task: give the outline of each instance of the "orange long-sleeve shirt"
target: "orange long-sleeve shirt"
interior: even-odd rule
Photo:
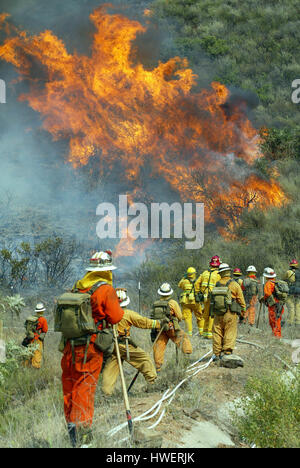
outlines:
[[[47,321],[45,317],[39,317],[36,329],[36,333],[35,331],[33,342],[34,340],[38,340],[41,333],[47,333],[48,331],[48,325]]]
[[[264,299],[267,300],[272,294],[276,302],[280,302],[279,301],[273,294],[275,289],[275,281],[273,280],[268,280],[265,285],[264,288]]]
[[[119,322],[122,318],[124,314],[124,310],[120,306],[119,300],[116,293],[115,289],[109,284],[105,284],[100,287],[92,294],[91,298],[92,314],[95,324],[103,320],[105,320],[113,325]],[[97,334],[93,334],[91,339],[91,343],[94,343]],[[102,322],[98,327],[98,329],[102,330]],[[80,291],[84,293],[89,291],[89,289],[84,290]]]

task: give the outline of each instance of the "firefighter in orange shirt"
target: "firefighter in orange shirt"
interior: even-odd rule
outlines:
[[[44,342],[45,337],[48,331],[48,324],[46,318],[42,316],[46,310],[43,303],[38,303],[35,309],[35,315],[30,317],[25,321],[25,327],[27,323],[31,323],[31,333],[33,333],[33,338],[31,339],[26,338],[23,342],[25,346],[33,346],[33,345],[37,347],[33,353],[33,355],[30,361],[25,361],[25,367],[31,366],[36,369],[40,369],[42,365],[43,358]]]
[[[62,380],[64,400],[64,411],[72,446],[75,447],[79,444],[90,441],[92,435],[91,429],[94,411],[94,400],[97,383],[101,371],[103,360],[103,353],[96,348],[94,344],[97,334],[91,336],[87,351],[86,344],[75,346],[72,353],[72,347],[70,341],[67,341],[64,347],[62,360],[61,364],[62,368]],[[80,292],[84,293],[88,291],[99,282],[107,283],[95,290],[91,296],[92,315],[96,325],[101,321],[105,320],[111,324],[116,324],[122,319],[124,312],[120,306],[116,292],[112,285],[112,271],[116,269],[112,264],[111,251],[105,252],[97,252],[90,260],[90,264],[87,269],[87,273],[82,279],[77,282],[75,286]]]
[[[267,281],[264,287],[264,295],[260,301],[265,302],[268,307],[269,315],[269,323],[272,329],[273,335],[277,338],[281,338],[281,322],[282,316],[284,312],[284,308],[276,296],[275,291],[276,275],[275,271],[270,267],[265,268],[263,276],[267,279]]]

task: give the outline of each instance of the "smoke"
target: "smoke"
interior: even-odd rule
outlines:
[[[18,76],[14,69],[1,61],[0,77],[8,83],[7,104],[0,107],[1,138],[0,143],[1,161],[0,176],[1,192],[13,192],[21,217],[26,207],[36,211],[40,209],[48,213],[50,226],[54,229],[74,235],[80,240],[89,240],[94,246],[97,241],[95,229],[96,223],[95,209],[98,204],[104,201],[117,202],[118,194],[132,191],[137,188],[129,184],[122,173],[122,167],[115,167],[111,176],[101,178],[97,164],[97,158],[91,158],[87,166],[76,171],[66,162],[69,147],[67,140],[54,141],[50,134],[41,129],[41,115],[35,112],[25,103],[18,100],[18,96],[28,90],[26,82],[12,83]],[[104,3],[97,0],[72,0],[61,2],[61,0],[44,1],[38,0],[19,1],[1,0],[1,11],[11,14],[11,22],[21,29],[33,34],[38,34],[43,31],[50,30],[65,43],[68,52],[89,55],[94,30],[89,18],[94,9]],[[152,23],[145,34],[138,35],[134,45],[133,60],[151,68],[160,60],[164,58],[167,49],[173,57],[178,52],[170,34],[156,23]],[[174,202],[179,200],[179,196],[163,178],[149,176],[151,166],[146,163],[140,173],[143,189],[152,201]],[[128,1],[124,8],[124,2],[115,0],[108,11],[121,13],[145,24],[147,21],[143,15],[144,10],[152,1]],[[235,90],[224,108],[228,119],[237,107],[249,110],[255,106],[255,96]],[[190,98],[180,100],[177,104],[192,117],[204,118],[203,112]],[[238,178],[241,165],[240,160],[233,155],[228,158],[226,163],[233,176]],[[205,62],[206,72],[200,74],[199,86],[210,81],[213,67],[211,63]],[[34,62],[34,76],[38,77],[41,84],[45,71]],[[212,161],[221,159],[219,154],[211,153]],[[181,157],[189,164],[189,153],[184,153]],[[242,171],[246,175],[246,164]],[[199,153],[199,158],[206,156]]]

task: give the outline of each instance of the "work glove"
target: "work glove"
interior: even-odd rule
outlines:
[[[170,322],[168,318],[163,318],[165,319],[160,320],[160,327],[161,329],[165,329],[165,330],[169,328],[169,322]]]

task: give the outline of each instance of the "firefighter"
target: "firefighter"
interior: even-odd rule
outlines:
[[[243,317],[243,322],[249,321],[248,322],[250,326],[254,326],[255,322],[256,304],[257,304],[260,282],[256,276],[257,271],[255,266],[251,265],[246,270],[247,274],[246,278],[243,280],[242,287],[244,294],[245,302],[246,300],[247,309]]]
[[[294,258],[290,263],[290,268],[286,273],[284,278],[287,282],[289,286],[290,291],[289,292],[289,296],[286,303],[288,308],[288,317],[287,321],[290,326],[294,324],[299,327],[300,325],[300,274],[298,261]]]
[[[217,361],[222,358],[222,353],[225,355],[231,355],[235,347],[237,334],[238,315],[245,313],[246,305],[242,290],[240,286],[235,280],[231,278],[231,269],[228,264],[222,263],[219,268],[220,279],[216,284],[211,293],[212,309],[212,314],[214,315],[213,336],[213,346],[214,360]],[[230,294],[230,301],[225,300]],[[217,296],[213,296],[215,292]],[[220,290],[216,291],[218,287]],[[218,305],[217,301],[220,301]]]
[[[235,268],[233,271],[233,277],[238,284],[242,287],[243,282],[242,273],[241,269],[239,268]]]
[[[152,320],[139,314],[138,313],[127,308],[130,302],[126,289],[118,288],[116,290],[120,305],[124,311],[124,314],[122,319],[117,326],[119,337],[118,339],[121,358],[122,362],[126,361],[143,375],[148,384],[152,385],[155,381],[157,377],[156,369],[148,353],[134,343],[130,336],[130,330],[132,326],[142,329],[160,329],[160,322],[157,320]],[[102,379],[102,390],[105,395],[110,396],[113,392],[120,371],[119,370],[118,362],[115,350],[109,359],[104,368]]]
[[[172,298],[173,290],[168,283],[163,283],[158,290],[159,300],[154,302],[153,307],[152,317],[160,316],[162,320],[162,325],[165,329],[165,331],[161,331],[155,342],[153,347],[154,359],[157,372],[160,372],[164,361],[165,350],[169,340],[173,341],[177,347],[181,349],[184,354],[192,354],[192,346],[188,336],[180,327],[178,322],[182,321],[182,313],[179,304]]]
[[[43,358],[44,344],[44,340],[46,335],[48,331],[48,324],[46,318],[43,316],[46,310],[46,309],[43,303],[38,303],[36,306],[35,311],[33,316],[28,317],[25,323],[26,333],[27,336],[23,342],[24,346],[30,347],[34,349],[32,358],[25,361],[25,368],[30,366],[36,369],[40,369],[42,365]]]
[[[203,329],[203,338],[208,339],[212,339],[212,335],[213,319],[210,315],[210,303],[209,294],[215,285],[220,279],[220,277],[218,273],[218,269],[221,263],[219,256],[213,256],[209,264],[210,268],[202,273],[196,281],[195,286],[196,294],[201,293],[204,306],[204,310],[199,327],[201,329]]]
[[[94,399],[97,383],[102,366],[103,354],[95,345],[97,334],[87,336],[86,343],[73,346],[70,339],[65,342],[61,364],[62,368],[62,382],[64,401],[64,411],[71,443],[73,447],[89,442],[92,436],[91,430],[94,411]],[[86,275],[74,285],[77,290],[83,294],[92,289],[91,299],[92,315],[97,329],[101,328],[104,320],[111,324],[116,324],[122,319],[124,312],[120,305],[116,292],[112,285],[113,279],[112,271],[116,269],[112,262],[111,250],[104,252],[97,252],[90,260]],[[101,287],[96,285],[101,282]]]
[[[192,322],[193,312],[196,318],[199,332],[199,336],[203,334],[203,330],[202,311],[201,305],[198,301],[198,297],[195,292],[196,270],[194,267],[189,267],[185,276],[179,281],[178,287],[183,290],[183,292],[180,297],[180,306],[181,304],[183,318],[185,322],[187,332],[189,336],[192,336],[192,328],[193,330]]]
[[[281,338],[281,320],[284,312],[284,308],[276,295],[275,287],[276,281],[276,275],[275,271],[271,268],[267,267],[264,271],[263,275],[267,280],[264,287],[264,296],[259,300],[264,303],[268,306],[269,318],[269,323],[271,327],[273,335],[277,338]]]

